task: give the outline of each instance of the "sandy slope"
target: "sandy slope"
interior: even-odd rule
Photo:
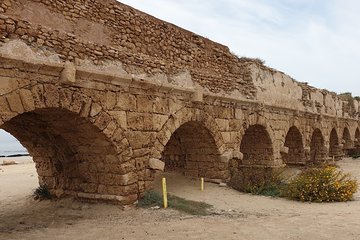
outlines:
[[[207,202],[214,205],[219,215],[203,217],[195,217],[181,214],[171,210],[133,210],[122,211],[119,206],[81,203],[71,199],[49,202],[39,202],[32,200],[29,196],[38,183],[33,163],[11,166],[0,166],[0,221],[0,239],[126,239],[248,239],[360,239],[360,200],[347,203],[323,204],[310,204],[294,202],[282,199],[274,199],[265,197],[246,195],[227,188],[221,188],[214,184],[207,184],[204,192],[199,191],[199,183],[176,175],[168,176],[169,191],[177,195],[190,199]],[[343,169],[351,172],[360,178],[360,162],[348,159],[340,163]]]

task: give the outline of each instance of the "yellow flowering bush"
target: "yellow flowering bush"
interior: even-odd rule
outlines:
[[[289,198],[305,202],[343,202],[352,200],[354,194],[358,188],[358,184],[357,180],[353,179],[349,174],[345,174],[333,166],[324,166],[326,167],[316,168],[310,169],[305,171],[295,178],[290,181],[285,191],[284,195]]]

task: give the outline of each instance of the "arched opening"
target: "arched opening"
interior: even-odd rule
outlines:
[[[360,147],[360,131],[358,127],[355,132],[355,146],[358,150]]]
[[[219,161],[220,157],[214,138],[209,130],[204,125],[199,122],[188,122],[179,127],[172,135],[170,139],[166,145],[162,154],[162,159],[165,163],[165,172],[178,172],[186,176],[197,177],[203,177],[213,179],[225,179],[227,166],[226,166]]]
[[[311,140],[310,149],[310,162],[315,163],[321,162],[325,160],[326,156],[326,150],[324,144],[324,139],[322,134],[320,130],[319,129],[315,129],[312,136]]]
[[[24,113],[19,115],[4,123],[1,128],[8,132],[17,138],[33,157],[37,171],[40,185],[46,185],[52,193],[58,196],[64,195],[76,195],[77,193],[94,194],[110,194],[111,187],[124,185],[121,178],[117,177],[116,167],[120,162],[111,141],[96,127],[89,121],[68,110],[55,108],[46,108]],[[122,189],[117,188],[119,192],[112,191],[112,193],[121,195]]]
[[[293,165],[300,164],[304,162],[305,155],[303,143],[302,136],[300,132],[297,127],[293,126],[289,130],[286,136],[285,142],[284,146],[288,148],[288,153],[284,153],[283,156],[284,163],[288,165]]]
[[[251,125],[246,131],[241,142],[240,150],[243,154],[243,158],[239,166],[244,165],[269,165],[274,160],[272,143],[269,134],[264,126],[260,125]]]
[[[350,132],[348,128],[346,127],[345,126],[343,133],[342,141],[343,147],[343,151],[345,155],[348,155],[350,150],[353,148],[353,144],[351,138]]]
[[[332,157],[336,158],[340,158],[342,154],[341,153],[341,148],[339,142],[339,138],[337,132],[335,128],[333,128],[330,134],[329,149],[329,156]]]

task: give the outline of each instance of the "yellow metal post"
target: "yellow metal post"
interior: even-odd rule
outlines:
[[[163,198],[163,202],[164,208],[167,208],[168,206],[167,191],[166,182],[166,178],[162,178],[162,182]]]
[[[204,179],[202,176],[201,181],[201,191],[204,191]]]

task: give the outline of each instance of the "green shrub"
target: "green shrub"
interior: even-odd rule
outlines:
[[[212,206],[206,203],[202,202],[193,201],[178,197],[177,196],[169,195],[168,198],[168,207],[171,208],[175,209],[179,211],[187,213],[187,214],[204,216],[209,214],[209,210]],[[158,206],[161,207],[163,206],[163,199],[162,195],[156,192],[152,191],[149,191],[145,193],[144,197],[139,200],[138,205],[139,207],[146,208]]]
[[[340,202],[349,201],[353,199],[353,194],[357,191],[358,187],[358,182],[354,179],[348,174],[343,173],[334,166],[324,166],[326,167],[316,168],[310,169],[305,171],[290,181],[284,192],[285,196],[291,199],[302,201],[315,202]]]
[[[356,159],[360,158],[360,153],[358,152],[354,153],[350,153],[352,154],[348,155],[354,159]]]
[[[163,204],[163,200],[162,196],[158,193],[153,191],[147,191],[143,197],[139,200],[138,205],[140,207],[145,208],[157,206],[162,206]]]
[[[260,171],[243,172],[239,171],[229,182],[229,186],[241,192],[250,193],[254,195],[261,195],[266,196],[277,197],[281,196],[283,189],[286,185],[286,184],[282,176],[282,172],[273,170],[265,171],[267,170],[258,170]]]
[[[286,184],[276,179],[269,179],[264,181],[258,182],[254,182],[248,183],[243,186],[243,192],[250,193],[254,195],[261,195],[265,196],[278,197],[282,195],[283,188],[287,185]]]
[[[169,196],[169,207],[186,213],[192,215],[205,216],[210,214],[209,209],[213,206],[206,203],[188,200],[175,196],[171,195],[173,196]]]
[[[33,195],[36,200],[41,200],[50,199],[52,198],[51,194],[46,185],[41,185],[35,189]]]

